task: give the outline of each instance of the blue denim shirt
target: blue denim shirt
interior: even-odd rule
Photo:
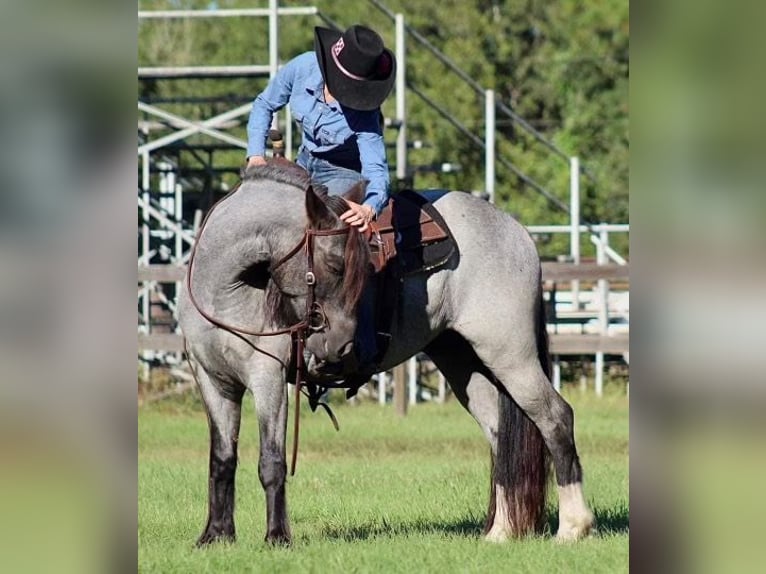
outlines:
[[[264,155],[266,139],[273,113],[289,102],[292,115],[302,126],[302,146],[313,155],[327,160],[334,164],[359,171],[369,182],[363,203],[372,206],[379,215],[389,197],[389,174],[380,122],[380,110],[362,111],[346,108],[338,102],[325,104],[323,90],[324,83],[315,53],[307,51],[285,64],[272,79],[267,87],[254,101],[247,128],[248,138],[247,156]]]

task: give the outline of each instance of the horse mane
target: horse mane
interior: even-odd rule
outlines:
[[[344,276],[344,307],[349,312],[356,308],[365,286],[367,279],[370,274],[371,260],[370,249],[364,234],[352,229],[346,243],[344,258],[345,271]]]
[[[326,187],[311,180],[306,170],[294,163],[281,159],[270,159],[265,166],[250,166],[243,171],[242,182],[250,182],[263,179],[292,185],[306,191],[311,186],[331,211],[338,217],[348,209],[348,205],[342,196],[328,196]],[[352,228],[347,237],[344,254],[343,307],[349,313],[354,311],[363,291],[370,269],[370,250],[364,235]],[[286,324],[293,324],[299,321],[280,288],[272,281],[267,289],[267,308],[271,317],[275,321]]]
[[[359,232],[355,229],[350,229],[346,243],[344,257],[344,283],[343,287],[344,297],[344,309],[349,312],[355,309],[363,291],[370,269],[371,256],[368,243],[364,234]],[[338,216],[348,210],[348,205],[342,196],[323,196],[324,203]]]

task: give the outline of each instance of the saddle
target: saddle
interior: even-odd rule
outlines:
[[[435,207],[422,196],[410,190],[405,190],[391,198],[378,219],[369,225],[369,242],[375,273],[382,274],[395,259],[400,276],[434,269],[445,263],[457,249],[448,227]]]
[[[375,327],[377,335],[378,359],[383,359],[391,339],[391,328],[394,316],[399,310],[399,298],[404,277],[419,272],[433,271],[446,264],[451,257],[458,252],[457,245],[445,221],[433,205],[422,196],[410,190],[404,190],[392,197],[378,219],[369,225],[369,243],[375,272],[373,279],[376,300]]]

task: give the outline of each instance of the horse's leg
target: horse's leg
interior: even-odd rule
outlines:
[[[500,376],[506,383],[510,393],[519,405],[538,427],[544,438],[553,459],[559,496],[559,528],[556,535],[559,540],[575,540],[588,534],[594,525],[593,513],[588,509],[582,489],[582,469],[575,444],[574,435],[574,413],[571,406],[552,387],[548,378],[538,364],[531,362],[527,366],[506,370]]]
[[[518,476],[509,469],[523,461],[524,443],[514,459],[510,451],[513,447],[510,413],[510,400],[508,396],[500,393],[495,385],[490,381],[489,374],[468,343],[457,333],[449,331],[444,333],[427,347],[426,351],[448,380],[453,391],[460,402],[472,415],[481,427],[490,445],[492,462],[490,501],[485,527],[486,540],[497,542],[502,542],[513,536],[524,534],[538,526],[543,516],[545,495],[545,465],[544,454],[538,448],[526,462],[525,470],[533,470],[532,475]],[[522,514],[513,502],[518,500],[516,493],[521,490],[527,497],[523,508],[534,508],[534,513],[526,512]],[[517,425],[516,431],[531,430],[521,425]]]
[[[582,489],[582,471],[574,439],[574,415],[571,406],[553,389],[547,376],[536,362],[531,361],[526,366],[503,369],[497,372],[499,378],[506,386],[513,398],[540,430],[553,460],[557,480],[559,499],[559,528],[557,534],[559,540],[576,540],[588,534],[594,525],[594,518],[585,501]]]
[[[291,539],[286,503],[286,431],[288,408],[286,383],[280,370],[272,365],[271,368],[259,369],[248,385],[253,391],[259,427],[260,445],[259,468],[259,478],[265,492],[267,511],[267,530],[265,538],[266,542],[277,544],[289,544]]]
[[[594,525],[594,518],[585,501],[582,489],[582,471],[574,440],[574,415],[571,406],[554,390],[544,369],[543,361],[547,361],[547,357],[541,357],[540,353],[547,352],[547,345],[538,347],[538,354],[509,354],[508,349],[493,345],[477,347],[477,353],[484,364],[488,365],[498,381],[503,385],[514,401],[539,430],[552,457],[557,479],[559,499],[559,527],[556,538],[563,541],[578,539],[588,534]]]
[[[237,444],[240,427],[242,398],[244,391],[244,387],[225,393],[221,391],[225,386],[215,384],[203,368],[194,370],[207,412],[211,442],[209,461],[209,508],[207,524],[197,543],[198,547],[220,540],[235,540],[234,514],[235,492],[235,477],[237,462]]]

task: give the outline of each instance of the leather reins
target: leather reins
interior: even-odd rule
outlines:
[[[327,318],[322,307],[315,299],[316,276],[314,272],[314,238],[319,237],[340,235],[349,233],[350,227],[325,230],[307,228],[298,244],[276,263],[269,267],[270,274],[304,249],[308,268],[305,277],[307,288],[306,313],[304,319],[291,326],[273,331],[261,332],[227,324],[206,312],[197,301],[192,290],[193,267],[196,251],[207,223],[213,211],[240,188],[241,182],[219,201],[217,205],[210,209],[200,226],[196,240],[191,250],[186,278],[186,287],[190,300],[197,311],[212,324],[240,338],[255,350],[277,361],[287,371],[289,366],[281,359],[273,354],[258,347],[242,335],[264,337],[290,335],[295,349],[296,380],[293,449],[291,464],[291,476],[295,474],[299,437],[300,396],[306,372],[304,352],[306,336],[308,331],[316,332],[324,330],[328,325]],[[337,429],[337,424],[331,414],[333,421]]]

